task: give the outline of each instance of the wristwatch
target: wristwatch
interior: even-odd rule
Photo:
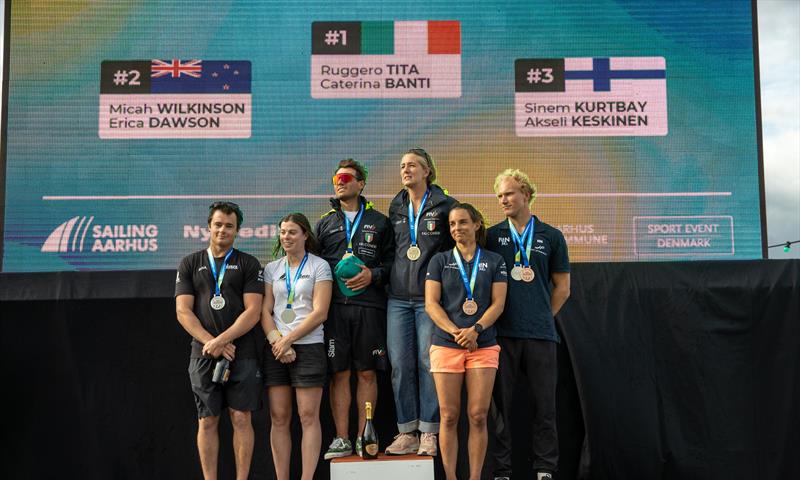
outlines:
[[[484,330],[483,326],[479,323],[476,322],[473,326],[473,327],[478,334],[481,334]]]

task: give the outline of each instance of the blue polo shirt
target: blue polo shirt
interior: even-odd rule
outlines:
[[[536,277],[531,283],[509,279],[505,308],[496,325],[499,336],[507,337],[537,339],[559,342],[559,337],[556,331],[551,308],[552,273],[569,272],[570,268],[567,245],[562,232],[534,217],[535,221],[534,235],[531,253],[531,264]],[[506,219],[488,229],[487,249],[500,254],[510,269],[514,267],[515,246]]]
[[[428,265],[426,279],[442,283],[442,290],[440,303],[451,321],[460,328],[468,328],[473,326],[483,315],[491,303],[491,292],[493,282],[507,282],[506,263],[501,256],[485,249],[482,250],[473,296],[478,306],[478,310],[475,315],[468,316],[462,311],[462,306],[467,297],[466,289],[464,284],[452,249],[447,251],[438,253],[433,257]],[[454,341],[451,334],[435,326],[431,344],[454,348],[464,348]],[[478,348],[496,345],[496,331],[494,325],[483,331],[478,338]],[[474,259],[465,263],[461,258],[469,280],[474,263]]]

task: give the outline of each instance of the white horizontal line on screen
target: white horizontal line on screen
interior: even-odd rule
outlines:
[[[276,194],[230,195],[200,194],[202,195],[85,195],[43,196],[42,201],[115,201],[138,200],[213,200],[224,199],[259,200],[328,199],[331,195]],[[671,197],[700,197],[731,196],[733,192],[579,192],[575,193],[538,193],[536,198],[611,198],[630,197],[634,198]],[[483,194],[477,193],[449,193],[454,198],[494,198],[495,194],[487,193]],[[371,198],[393,198],[396,194],[375,194],[367,196]]]

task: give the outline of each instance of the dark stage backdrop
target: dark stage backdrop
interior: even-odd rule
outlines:
[[[800,383],[800,261],[741,261],[668,264],[575,264],[572,296],[559,319],[563,337],[559,383],[559,423],[562,450],[561,479],[576,478],[581,464],[592,479],[780,479],[800,477]],[[64,274],[39,278],[28,275],[0,275],[3,366],[3,445],[0,478],[68,478],[99,479],[200,478],[194,440],[196,420],[186,372],[189,338],[175,321],[171,296],[174,272],[160,271],[135,274]],[[268,443],[268,416],[264,408],[253,415],[257,437],[251,479],[273,478]],[[516,403],[514,469],[521,474],[529,467],[529,405],[522,399]],[[389,374],[381,376],[377,428],[384,444],[395,432]],[[221,479],[234,476],[229,423],[223,422]],[[322,407],[323,441],[328,443],[333,432],[326,396]],[[80,300],[88,292],[107,292],[104,299]],[[327,478],[327,465],[320,463],[318,478]],[[584,451],[584,419],[589,447]]]

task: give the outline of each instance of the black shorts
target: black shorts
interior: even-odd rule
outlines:
[[[265,347],[263,369],[266,386],[319,387],[323,387],[327,381],[324,345],[320,343],[312,344],[295,344],[291,346],[296,351],[296,360],[288,364],[284,364],[275,359],[268,343]]]
[[[216,384],[212,382],[213,371],[217,360],[208,358],[190,358],[188,372],[199,418],[214,416],[219,416],[225,407],[241,411],[254,411],[261,408],[262,392],[263,385],[261,373],[258,366],[258,361],[254,358],[238,359],[232,362],[230,377],[225,385]]]
[[[324,329],[328,360],[329,371],[333,373],[354,369],[358,371],[375,370],[385,370],[387,362],[386,351],[386,311],[381,309],[355,305],[331,304],[328,318]]]

